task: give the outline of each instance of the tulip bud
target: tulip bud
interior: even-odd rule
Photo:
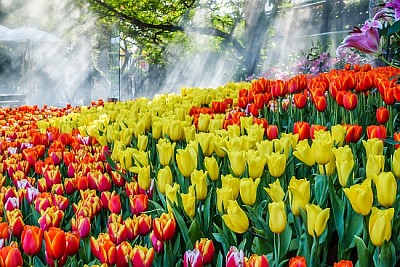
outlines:
[[[218,163],[215,157],[205,157],[204,159],[204,163],[205,169],[206,169],[209,176],[212,181],[216,181],[219,177],[220,170],[219,169]]]
[[[388,121],[389,117],[389,110],[387,108],[383,107],[379,107],[376,111],[376,119],[378,123],[382,125],[386,123]]]
[[[50,227],[48,231],[44,231],[44,236],[46,252],[46,253],[50,259],[56,260],[61,259],[64,255],[66,251],[66,236],[65,232],[61,229],[60,228]]]
[[[137,215],[141,214],[143,212],[147,211],[148,207],[148,196],[145,194],[135,194],[137,195],[129,196],[129,203],[132,214]]]
[[[158,154],[158,159],[159,157],[160,162],[163,166],[167,166],[174,157],[174,153],[176,144],[175,142],[171,143],[167,141],[164,139],[160,139],[156,146]]]
[[[267,255],[262,255],[252,254],[249,259],[245,258],[246,264],[245,266],[252,267],[269,267],[268,258],[265,256]]]
[[[392,168],[391,168],[393,173],[398,180],[400,177],[400,149],[396,149],[393,154],[392,159]]]
[[[24,253],[32,257],[40,252],[42,246],[43,232],[40,228],[35,226],[25,225],[21,236],[21,243]]]
[[[208,192],[207,187],[207,172],[206,172],[202,170],[194,170],[191,174],[191,182],[194,187],[196,194],[196,198],[199,200],[204,200],[206,197]]]
[[[9,246],[4,247],[0,249],[0,262],[2,266],[12,267],[16,267],[23,266],[24,264],[23,258],[21,252],[18,248],[18,245],[12,242]]]
[[[80,244],[80,237],[78,232],[72,231],[74,232],[66,232],[66,255],[71,256],[76,254],[79,252]]]
[[[315,158],[312,154],[312,151],[307,139],[306,139],[299,141],[295,148],[295,150],[293,153],[294,156],[304,163],[309,166],[313,166],[315,163]]]
[[[130,255],[132,251],[132,247],[130,243],[126,241],[124,241],[116,247],[116,266],[121,267],[129,267],[130,259]]]
[[[281,176],[282,176],[285,171],[286,165],[286,159],[287,161],[285,154],[282,154],[273,152],[271,155],[266,155],[267,162],[268,168],[269,171],[272,176],[277,178]]]
[[[396,199],[397,193],[397,182],[395,177],[393,173],[391,172],[382,172],[378,175],[374,175],[374,181],[376,186],[378,202],[383,206],[387,208],[391,206],[392,206]]]
[[[222,188],[225,187],[227,187],[231,189],[232,190],[231,194],[232,194],[233,199],[235,199],[239,196],[240,188],[240,179],[232,176],[233,175],[227,174],[229,175],[221,176],[222,184]]]
[[[324,165],[328,164],[331,159],[333,155],[332,149],[333,147],[333,142],[330,137],[327,137],[323,136],[325,137],[315,138],[313,141],[311,148],[315,158],[315,161],[319,164]]]
[[[376,207],[372,207],[371,215],[369,221],[369,233],[371,241],[374,245],[380,247],[385,240],[389,241],[391,237],[392,231],[392,220],[394,216],[394,208],[390,208],[385,210],[380,210]]]
[[[179,149],[177,150],[176,159],[179,170],[182,174],[182,175],[186,177],[190,177],[191,173],[196,169],[197,165],[197,154],[196,150],[192,147],[191,148],[190,146],[185,149]]]
[[[163,241],[167,241],[173,238],[176,228],[176,221],[174,215],[171,213],[164,213],[159,217],[154,218],[153,223],[153,230],[155,235],[158,240]]]
[[[258,178],[253,181],[253,179],[251,178],[243,178],[241,179],[240,180],[240,195],[242,200],[245,205],[251,206],[255,203],[257,194],[257,190],[258,184],[259,184],[261,179],[259,178]]]
[[[293,128],[293,133],[299,135],[299,140],[309,139],[310,137],[310,124],[307,122],[297,121],[299,122],[295,122]]]
[[[285,230],[287,222],[287,215],[286,215],[284,202],[282,200],[278,202],[273,202],[268,204],[269,218],[269,226],[272,232],[276,234],[280,234],[281,233]]]
[[[185,194],[182,193],[181,196],[182,201],[184,208],[185,213],[191,218],[192,218],[195,216],[196,198],[196,194],[193,186],[189,186],[189,193]]]
[[[230,163],[230,167],[231,167],[233,172],[237,177],[241,176],[244,172],[246,167],[246,163],[244,151],[229,151],[228,154],[229,159]]]
[[[145,236],[151,231],[152,225],[152,218],[150,215],[143,213],[137,217],[138,229],[138,231],[139,235],[144,236]]]

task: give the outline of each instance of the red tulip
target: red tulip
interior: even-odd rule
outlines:
[[[44,234],[45,246],[46,252],[49,258],[56,260],[61,259],[64,255],[66,251],[66,236],[65,232],[61,229],[60,228],[50,227],[49,230],[45,231]]]
[[[238,106],[243,109],[245,109],[247,106],[249,102],[249,101],[248,97],[239,97],[238,100]]]
[[[353,265],[352,261],[348,260],[342,260],[337,263],[335,262],[333,266],[334,267],[353,267]]]
[[[127,231],[127,238],[130,242],[131,241],[136,238],[139,234],[139,228],[138,221],[135,215],[133,218],[127,218],[123,223],[125,224]]]
[[[394,141],[399,142],[400,142],[400,136],[400,132],[395,133],[397,132],[393,133],[393,137]],[[395,148],[398,149],[400,147],[400,143],[399,144],[395,144]]]
[[[311,139],[314,139],[315,133],[315,132],[320,131],[325,131],[328,129],[325,126],[321,125],[312,125],[310,129],[310,135]]]
[[[259,116],[259,112],[255,104],[252,103],[247,106],[247,112],[250,114],[252,115],[250,116],[257,117]]]
[[[282,80],[276,80],[270,85],[271,87],[271,91],[273,99],[274,98],[283,97],[286,95],[287,87],[286,83]]]
[[[387,136],[387,131],[385,126],[381,125],[377,126],[378,125],[369,125],[371,126],[367,126],[367,135],[368,139],[376,138],[381,139],[385,139]]]
[[[147,211],[148,207],[148,196],[145,194],[135,194],[137,195],[130,196],[129,199],[130,209],[132,213],[132,214],[137,215],[141,214],[142,212]]]
[[[151,230],[152,226],[152,219],[150,215],[143,213],[140,216],[136,217],[138,226],[138,231],[139,235],[144,236],[148,234]]]
[[[265,95],[261,93],[259,93],[254,95],[254,103],[256,108],[258,109],[262,109],[264,107],[265,103]]]
[[[362,126],[356,125],[351,125],[347,124],[346,126],[345,124],[346,130],[346,143],[357,143],[361,137],[362,133]]]
[[[184,267],[202,267],[203,265],[203,257],[199,249],[195,248],[194,250],[189,250],[184,253],[183,264]]]
[[[19,267],[24,265],[24,264],[21,252],[18,248],[18,246],[16,243],[12,242],[12,244],[8,246],[4,247],[0,249],[0,266],[15,267]]]
[[[15,209],[11,211],[6,211],[6,217],[12,232],[13,236],[18,237],[20,237],[22,233],[24,225],[23,216],[21,210],[17,209]]]
[[[114,244],[118,245],[120,244],[127,239],[127,231],[125,225],[120,223],[110,223],[108,226],[108,232],[110,239]]]
[[[311,131],[310,124],[307,122],[302,122],[298,121],[300,122],[295,122],[293,128],[293,133],[299,135],[299,140],[308,139],[310,138],[310,129]]]
[[[212,262],[214,256],[215,250],[215,248],[212,240],[205,238],[201,238],[201,239],[196,241],[195,246],[195,248],[199,249],[203,257],[203,265],[206,265]]]
[[[301,109],[305,107],[307,103],[307,98],[305,94],[303,93],[298,93],[294,95],[294,101],[296,108]]]
[[[65,194],[70,195],[74,193],[77,189],[76,183],[76,179],[74,178],[65,178],[64,181]]]
[[[176,221],[174,215],[171,213],[163,213],[160,217],[154,218],[153,223],[153,230],[155,235],[158,240],[163,241],[167,241],[173,238],[176,228]]]
[[[118,172],[116,171],[111,171],[111,177],[113,182],[115,186],[120,187],[124,186],[126,182],[125,178]]]
[[[378,123],[380,124],[384,124],[388,121],[389,117],[389,111],[388,109],[384,107],[381,107],[376,110],[376,118]]]
[[[38,220],[41,229],[46,230],[47,230],[52,227],[59,228],[65,213],[56,206],[52,206],[48,208],[47,207],[46,211],[41,211],[41,216]]]
[[[148,248],[137,245],[133,248],[133,249],[131,253],[131,261],[133,266],[142,267],[148,267],[152,266],[153,261],[154,257],[154,249],[152,248],[148,249]]]
[[[43,230],[41,228],[34,226],[29,225],[25,225],[21,236],[21,243],[24,253],[32,257],[40,252],[42,245],[43,234]]]
[[[120,213],[122,208],[121,204],[120,195],[114,193],[116,192],[114,191],[111,197],[109,202],[108,203],[108,209],[109,209],[111,213],[115,213],[118,214]]]
[[[266,134],[268,139],[270,140],[277,139],[278,137],[279,132],[278,129],[277,125],[268,125],[266,130],[267,134]]]
[[[79,252],[80,244],[80,239],[79,232],[75,231],[71,231],[73,232],[66,232],[65,239],[66,237],[66,255],[71,256],[76,254]]]
[[[317,110],[317,111],[321,112],[325,111],[325,110],[327,107],[327,101],[325,96],[316,96],[314,99],[314,103]]]
[[[347,92],[343,97],[343,104],[344,108],[348,110],[352,110],[356,108],[358,103],[358,99],[356,94],[349,92]]]
[[[307,267],[306,260],[304,257],[300,256],[295,256],[297,257],[292,257],[289,261],[289,267]]]

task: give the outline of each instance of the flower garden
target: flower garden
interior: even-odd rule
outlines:
[[[57,108],[30,106],[1,109],[1,181],[0,266],[176,266],[354,266],[395,266],[400,255],[400,205],[397,180],[400,176],[400,150],[396,150],[399,130],[397,104],[400,100],[400,85],[396,83],[400,70],[392,67],[372,67],[367,64],[362,66],[356,65],[316,75],[297,75],[286,81],[262,79],[240,83],[231,83],[216,89],[184,88],[179,95],[160,95],[151,100],[143,98],[125,102],[93,102],[91,106]]]

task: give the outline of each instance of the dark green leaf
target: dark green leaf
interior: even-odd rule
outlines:
[[[358,261],[360,266],[373,266],[373,261],[371,253],[368,250],[364,242],[360,237],[356,236],[354,236],[355,242],[357,248],[358,256]]]

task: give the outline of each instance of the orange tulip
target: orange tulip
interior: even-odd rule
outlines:
[[[47,256],[52,259],[55,260],[61,259],[64,255],[66,251],[66,236],[65,232],[61,229],[60,228],[50,227],[49,230],[48,230],[44,232],[44,236],[46,252]]]
[[[301,109],[305,107],[307,103],[307,98],[305,94],[303,93],[298,93],[294,95],[294,101],[296,108]]]
[[[66,237],[66,255],[71,256],[76,254],[79,252],[80,244],[80,239],[79,232],[73,231],[68,231],[70,232],[66,232],[65,239]]]
[[[298,121],[300,122],[295,122],[293,128],[293,134],[298,134],[299,136],[299,140],[308,139],[310,138],[310,125],[308,122],[304,122]]]
[[[306,261],[307,260],[303,257],[301,256],[297,256],[292,258],[289,260],[289,267],[305,267],[307,266]]]
[[[173,238],[176,228],[176,221],[174,215],[171,213],[164,213],[159,217],[155,218],[153,221],[153,230],[155,235],[158,240],[163,241],[167,241]]]
[[[337,263],[335,262],[333,266],[334,267],[353,267],[353,265],[352,261],[348,260],[342,260]]]
[[[201,238],[201,239],[196,241],[195,246],[200,252],[202,254],[203,260],[203,265],[206,265],[212,262],[214,256],[215,250],[214,245],[212,240],[205,238]]]
[[[0,266],[15,267],[20,267],[24,265],[24,264],[21,252],[18,248],[17,244],[13,242],[11,245],[4,247],[0,250]]]
[[[367,135],[368,139],[378,138],[379,139],[386,139],[387,135],[387,131],[385,126],[381,125],[369,125],[371,126],[367,126]]]
[[[268,125],[266,129],[267,138],[270,140],[277,139],[278,137],[279,132],[278,129],[277,125]]]
[[[123,224],[117,222],[113,222],[108,225],[108,233],[111,240],[114,244],[118,245],[120,244],[127,239],[127,233],[126,226]]]
[[[42,247],[43,231],[41,228],[34,226],[29,225],[25,225],[21,236],[21,243],[24,253],[30,256],[33,256],[39,253]]]
[[[137,215],[141,214],[143,212],[147,211],[148,207],[148,196],[145,194],[135,194],[137,195],[130,196],[129,199],[130,211],[131,209],[132,214]]]
[[[95,239],[92,235],[90,239],[91,251],[95,257],[99,259],[101,263],[110,265],[114,265],[116,263],[117,259],[116,247],[115,245],[110,239],[109,235],[106,233],[100,233],[97,239]]]
[[[317,110],[317,111],[322,112],[326,110],[327,106],[327,101],[325,96],[318,96],[314,98],[314,104]]]
[[[379,124],[384,124],[388,121],[389,117],[389,110],[385,107],[381,107],[376,110],[376,119]]]

